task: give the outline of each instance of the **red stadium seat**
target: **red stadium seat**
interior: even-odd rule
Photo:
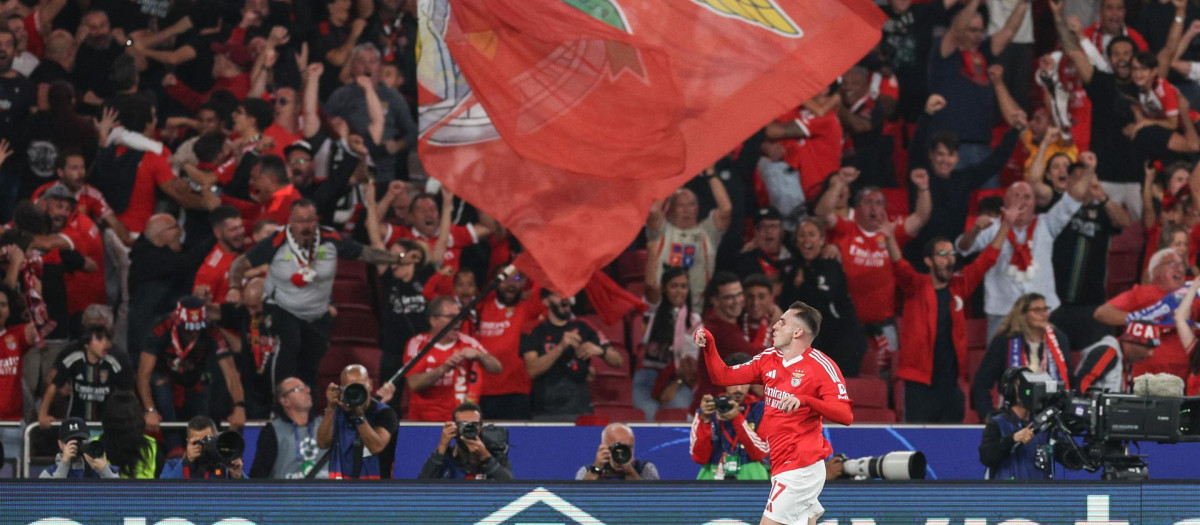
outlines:
[[[594,415],[605,418],[611,422],[641,422],[645,421],[645,413],[641,410],[631,405],[614,405],[594,404]]]
[[[859,377],[857,378],[846,378],[846,384],[847,390],[856,407],[871,408],[888,408],[888,392],[887,383],[882,379],[866,377]]]
[[[617,259],[618,282],[623,285],[637,282],[639,283],[644,280],[647,257],[648,257],[647,250],[643,249],[624,252]]]
[[[667,423],[672,422],[688,422],[692,413],[693,412],[687,409],[658,409],[655,414],[655,421]]]
[[[368,266],[365,262],[353,260],[339,260],[337,266],[335,279],[339,281],[347,281],[352,280],[366,283],[368,274]]]
[[[592,414],[585,414],[577,417],[575,424],[577,426],[590,426],[601,427],[609,425],[609,418]]]
[[[579,319],[587,323],[600,334],[603,334],[607,340],[615,345],[625,346],[625,323],[624,319],[612,324],[605,323],[598,314],[591,314],[579,317]]]
[[[860,407],[855,406],[852,410],[854,417],[854,423],[896,423],[896,415],[892,410],[884,408]]]
[[[987,338],[987,323],[986,319],[981,318],[979,319],[967,319],[966,331],[967,333],[967,346],[969,350],[974,349],[986,349],[988,343]]]
[[[357,344],[379,346],[378,321],[374,313],[367,307],[356,305],[338,306],[338,315],[335,319],[330,340],[331,344]]]
[[[590,387],[591,395],[593,402],[617,403],[622,404],[632,404],[632,380],[626,376],[619,376],[599,375],[591,382]]]
[[[370,286],[364,281],[350,280],[336,281],[332,293],[333,304],[339,308],[351,305],[364,307],[369,309],[375,302]]]

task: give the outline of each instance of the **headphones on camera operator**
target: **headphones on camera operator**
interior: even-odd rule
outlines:
[[[1023,403],[1028,397],[1029,393],[1028,380],[1024,377],[1025,372],[1032,373],[1031,369],[1027,367],[1014,367],[1006,370],[1002,376],[1001,381],[1000,392],[1006,405],[1015,405],[1019,401]],[[1019,387],[1017,383],[1021,383]]]

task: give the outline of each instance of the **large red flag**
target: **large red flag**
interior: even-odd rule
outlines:
[[[867,0],[681,0],[659,1],[601,0],[436,0],[420,3],[421,158],[430,172],[457,194],[498,219],[520,239],[531,257],[518,260],[524,270],[566,294],[579,290],[593,273],[624,249],[642,225],[651,202],[670,193],[778,115],[796,107],[863,56],[876,43],[884,16]]]

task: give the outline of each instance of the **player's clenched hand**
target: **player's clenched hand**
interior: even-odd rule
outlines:
[[[702,328],[698,328],[694,335],[694,341],[698,346],[702,347],[706,347],[706,337],[704,328],[700,327]]]
[[[787,413],[792,413],[802,406],[804,406],[804,402],[795,396],[791,396],[781,401],[779,409]]]

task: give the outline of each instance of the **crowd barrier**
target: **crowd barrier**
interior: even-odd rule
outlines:
[[[758,523],[770,486],[765,482],[639,482],[498,483],[484,482],[434,483],[397,482],[389,483],[325,481],[311,482],[202,481],[89,483],[12,481],[0,483],[0,522],[17,525],[170,525],[441,524],[649,524],[736,525]],[[961,482],[848,482],[827,483],[820,499],[827,510],[820,525],[930,524],[943,525],[1200,525],[1200,504],[1194,496],[1199,487],[1193,484],[1080,482],[1049,484]]]
[[[972,425],[926,426],[916,425],[856,425],[852,427],[830,426],[824,430],[835,451],[853,458],[880,455],[891,451],[920,450],[927,456],[926,480],[978,480],[983,478],[984,469],[978,460],[978,447],[983,426]],[[593,461],[603,428],[541,423],[504,423],[509,432],[511,461],[516,479],[572,480],[580,467]],[[694,480],[699,470],[688,454],[690,426],[676,424],[634,424],[636,457],[655,463],[663,480]],[[1130,452],[1146,456],[1151,479],[1176,480],[1200,479],[1200,443],[1161,444],[1141,443]],[[425,461],[439,441],[442,425],[434,423],[401,423],[392,474],[395,479],[415,479]],[[257,441],[263,422],[249,422],[243,432],[247,446],[244,459],[247,466],[253,463]],[[1058,466],[1054,478],[1061,480],[1095,480],[1099,474],[1066,470]],[[18,477],[35,478],[47,465],[31,465],[27,446]],[[186,423],[164,423],[166,428],[183,428]],[[26,428],[27,443],[29,433],[35,424]]]

